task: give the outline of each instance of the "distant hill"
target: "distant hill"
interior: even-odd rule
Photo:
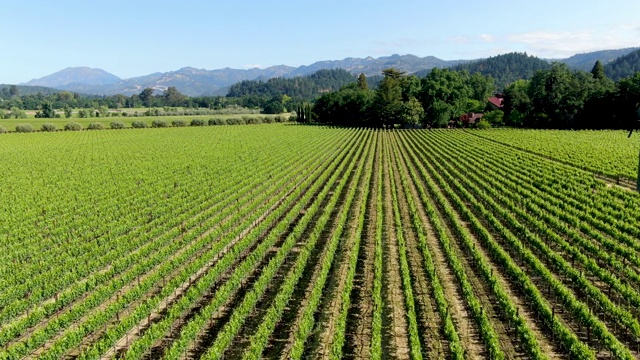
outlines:
[[[264,80],[279,77],[292,78],[300,76],[310,75],[322,69],[345,69],[352,74],[364,73],[369,76],[380,75],[383,69],[394,67],[409,73],[436,67],[446,67],[463,62],[462,60],[452,61],[445,61],[432,56],[422,58],[412,55],[393,55],[388,57],[372,58],[347,58],[342,60],[328,61],[320,61],[307,66],[301,66],[297,68],[283,65],[269,67],[264,69],[235,69],[227,68],[215,70],[209,70],[186,67],[173,72],[158,73],[102,84],[93,84],[89,81],[81,82],[77,81],[56,85],[57,89],[101,95],[110,95],[119,94],[130,95],[139,93],[145,88],[153,88],[158,94],[172,86],[176,87],[181,93],[191,96],[214,95],[226,95],[226,89],[232,85],[245,80]]]
[[[292,97],[307,98],[312,98],[322,93],[336,91],[345,85],[356,81],[357,76],[343,69],[322,69],[310,75],[288,78],[280,77],[268,79],[267,81],[257,80],[245,80],[231,86],[227,96],[232,97],[238,97],[250,95],[271,97],[285,94]]]
[[[565,59],[549,60],[552,61],[558,61],[566,64],[573,69],[587,71],[591,71],[595,63],[599,60],[604,66],[618,58],[626,55],[634,51],[638,50],[638,48],[624,48],[626,49],[608,50],[597,51],[588,53],[577,54]]]
[[[270,78],[284,75],[294,68],[283,66],[275,66],[267,69],[252,69],[244,70],[227,68],[216,70],[197,69],[192,67],[186,67],[175,71],[163,73],[154,73],[149,75],[122,80],[115,83],[97,86],[72,84],[59,87],[66,90],[105,95],[123,94],[127,95],[138,94],[145,88],[153,88],[158,94],[164,91],[169,87],[175,87],[182,93],[190,96],[215,95],[222,88],[246,79],[252,79],[262,76]]]
[[[60,92],[60,90],[52,88],[41,86],[17,85],[4,84],[0,84],[0,97],[5,98],[10,98],[10,86],[16,86],[19,95],[33,95],[39,93],[46,96],[47,95],[55,94]]]
[[[631,76],[640,71],[640,49],[638,49],[609,63],[604,66],[605,74],[610,78],[615,81]]]
[[[423,70],[435,68],[443,68],[452,66],[464,62],[464,60],[459,60],[447,61],[432,56],[422,57],[418,57],[414,55],[401,55],[395,54],[390,56],[377,58],[368,57],[366,58],[346,58],[342,60],[326,61],[320,61],[307,66],[301,66],[290,73],[289,76],[307,75],[322,69],[344,69],[353,74],[358,74],[363,73],[368,76],[380,75],[384,69],[392,67],[407,73],[414,73]]]
[[[498,89],[502,89],[509,84],[519,79],[530,79],[536,71],[550,68],[551,65],[546,61],[534,56],[530,56],[525,53],[510,53],[463,64],[456,65],[451,69],[458,70],[466,70],[470,73],[474,73],[479,72],[484,75],[488,75],[492,76]]]
[[[41,86],[56,88],[60,88],[71,85],[84,85],[88,86],[113,84],[121,80],[120,78],[101,69],[85,67],[70,67],[50,75],[38,79],[34,79],[22,85]]]

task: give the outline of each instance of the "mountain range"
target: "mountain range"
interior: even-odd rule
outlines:
[[[433,68],[445,68],[483,60],[443,60],[433,56],[421,57],[413,55],[401,55],[395,54],[387,57],[346,58],[342,60],[319,61],[312,64],[295,67],[280,65],[266,68],[240,69],[229,68],[210,70],[187,67],[174,71],[161,73],[159,72],[148,75],[126,79],[122,79],[101,69],[96,69],[85,67],[71,67],[41,78],[32,80],[20,85],[43,86],[87,94],[106,95],[122,94],[129,95],[140,93],[144,88],[152,88],[160,93],[170,87],[176,87],[181,93],[191,96],[225,95],[231,85],[244,80],[265,80],[276,77],[292,77],[309,75],[321,69],[344,69],[353,74],[363,73],[368,76],[380,75],[382,70],[392,67],[407,73],[423,73]],[[546,59],[547,62],[553,61],[564,62],[574,69],[589,70],[598,59],[605,64],[639,49],[640,48],[626,48],[628,49],[606,50],[574,55],[565,59]]]

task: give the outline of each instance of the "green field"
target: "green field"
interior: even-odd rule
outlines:
[[[264,123],[256,126],[214,126],[156,129],[0,134],[0,359],[80,359],[359,358],[552,359],[639,358],[640,350],[640,196],[582,169],[584,160],[598,168],[606,167],[606,158],[575,158],[553,149],[558,142],[556,132],[536,132],[536,143],[524,144],[521,138],[533,139],[526,131],[374,130]],[[605,149],[613,133],[593,133],[588,140]]]
[[[611,177],[620,177],[633,180],[637,178],[640,136],[637,132],[628,139],[628,131],[613,130],[605,131],[527,130],[505,129],[496,129],[476,134],[489,139],[492,139],[519,149],[525,150],[580,167],[587,170]]]

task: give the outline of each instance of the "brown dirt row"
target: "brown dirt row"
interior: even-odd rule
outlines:
[[[126,285],[120,289],[106,301],[86,314],[65,330],[73,329],[85,322],[88,318],[96,313],[104,310],[111,304],[118,300],[120,296],[138,284],[144,281],[154,273],[163,263],[159,263],[143,275],[139,276],[137,280]],[[116,318],[111,320],[110,324],[117,322],[120,316],[125,317],[134,310],[136,306],[151,297],[157,295],[161,290],[164,284],[160,283],[150,289],[144,296],[129,304],[126,309],[118,313]],[[102,330],[95,331],[83,340],[80,346],[69,352],[70,357],[76,356],[80,354],[82,350],[101,337],[106,331],[109,324],[105,324]],[[65,333],[61,332],[48,341],[31,355],[37,357],[43,352],[50,348]],[[216,229],[220,225],[216,225],[215,227],[208,230],[193,241],[183,247],[177,252],[172,255],[169,260],[174,258],[187,251],[190,246]],[[177,297],[181,296],[188,285],[182,284],[170,297]],[[170,279],[180,272],[189,263],[185,263],[182,267],[174,269],[167,278]],[[197,255],[192,258],[193,261],[201,254],[205,252],[208,248],[204,247],[198,251]],[[138,325],[135,330],[140,332],[140,326]],[[149,318],[142,321],[149,322]]]
[[[387,156],[389,144],[388,134],[384,133],[383,138],[383,193],[383,209],[384,214],[383,229],[383,261],[384,265],[383,280],[383,319],[382,334],[383,357],[406,359],[410,357],[410,352],[405,303],[400,270],[399,255],[394,217],[392,204],[390,164]]]
[[[421,343],[423,350],[423,356],[427,358],[438,359],[450,357],[449,344],[442,331],[443,323],[433,298],[433,289],[426,275],[427,271],[424,265],[424,259],[421,252],[418,239],[414,229],[407,198],[409,196],[415,199],[419,198],[416,190],[412,187],[414,183],[408,182],[410,193],[405,193],[401,178],[400,173],[408,174],[407,166],[397,152],[397,142],[394,140],[393,153],[393,163],[395,170],[395,180],[398,190],[397,195],[401,213],[403,228],[407,245],[407,257],[410,267],[418,324],[418,330],[421,335]],[[435,238],[435,234],[430,226],[426,226],[426,233],[428,237]]]
[[[640,289],[634,280],[630,280],[627,276],[624,271],[620,271],[605,261],[598,261],[599,265],[600,266],[609,270],[613,274],[614,274],[624,281],[626,280],[629,285],[633,286],[636,290]],[[570,228],[574,230],[583,237],[587,239],[600,248],[601,244],[597,240],[593,239],[588,235],[584,233],[580,227],[573,224],[569,223],[562,219],[554,216],[556,218]],[[604,237],[616,241],[618,241],[605,232],[593,227],[593,225],[589,224],[595,231]],[[632,263],[628,263],[625,265],[637,273],[638,273],[640,269]],[[474,151],[473,157],[478,161],[477,151]],[[557,234],[562,236],[571,243],[573,241],[562,234]],[[547,243],[553,248],[555,242],[551,241]],[[492,161],[489,166],[495,166],[496,161]],[[475,171],[479,176],[486,176],[485,174],[479,173]],[[512,195],[510,192],[504,195]],[[622,245],[623,247],[628,249],[626,245]],[[467,148],[466,150],[470,152],[471,150]],[[513,177],[509,180],[513,181]],[[508,171],[507,169],[502,171]],[[634,251],[632,248],[630,251]]]
[[[319,358],[328,359],[329,358],[337,321],[343,305],[342,300],[342,294],[346,284],[349,267],[349,262],[352,252],[356,251],[360,252],[360,248],[355,249],[356,233],[358,229],[358,221],[359,215],[367,203],[367,199],[363,198],[364,192],[363,188],[371,185],[371,180],[367,183],[365,183],[367,176],[371,177],[371,174],[366,174],[367,168],[365,168],[357,185],[358,186],[357,195],[349,210],[349,219],[347,223],[348,231],[342,234],[343,239],[341,241],[347,243],[339,248],[340,252],[336,254],[335,266],[330,270],[322,301],[316,312],[316,327],[315,331],[319,334],[318,338],[319,346],[318,352],[314,354],[314,358]],[[363,155],[362,163],[358,165],[364,167],[368,162],[369,156],[375,156],[375,150],[371,151],[368,144],[366,144],[368,150],[366,156]],[[374,141],[370,138],[369,142]]]
[[[467,359],[482,359],[487,358],[488,354],[482,340],[478,326],[475,322],[471,313],[467,306],[460,286],[452,270],[447,261],[441,244],[431,225],[424,206],[421,201],[416,201],[418,212],[428,233],[432,235],[427,237],[427,245],[432,256],[435,268],[436,275],[440,279],[446,298],[449,302],[451,316],[462,344]],[[412,187],[414,199],[420,199],[417,193],[416,186],[421,186],[427,188],[424,183],[416,184]],[[444,219],[433,200],[432,205],[440,219]],[[415,168],[414,164],[405,164]]]
[[[377,214],[378,175],[380,168],[381,147],[380,132],[376,132],[376,143],[374,164],[371,179],[369,196],[367,200],[363,231],[361,235],[361,249],[359,253],[351,296],[352,302],[347,316],[345,348],[343,350],[344,359],[370,359],[371,329],[373,313],[373,302],[372,304],[374,278],[375,244],[377,217],[382,214]]]

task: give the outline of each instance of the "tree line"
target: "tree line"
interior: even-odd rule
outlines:
[[[640,72],[616,82],[606,76],[603,65],[598,60],[590,72],[569,69],[566,64],[554,63],[548,68],[537,70],[529,80],[517,80],[507,85],[499,96],[503,102],[503,108],[496,109],[488,104],[488,98],[495,95],[496,86],[493,77],[477,72],[471,73],[465,69],[434,69],[422,78],[392,69],[383,70],[384,77],[375,91],[367,87],[365,75],[360,75],[357,81],[344,87],[338,91],[322,95],[314,104],[311,119],[318,122],[337,125],[376,127],[387,127],[395,125],[406,127],[447,127],[472,126],[467,122],[469,113],[485,112],[482,120],[472,125],[478,127],[501,126],[564,129],[627,129],[636,117],[636,110],[640,105]]]

